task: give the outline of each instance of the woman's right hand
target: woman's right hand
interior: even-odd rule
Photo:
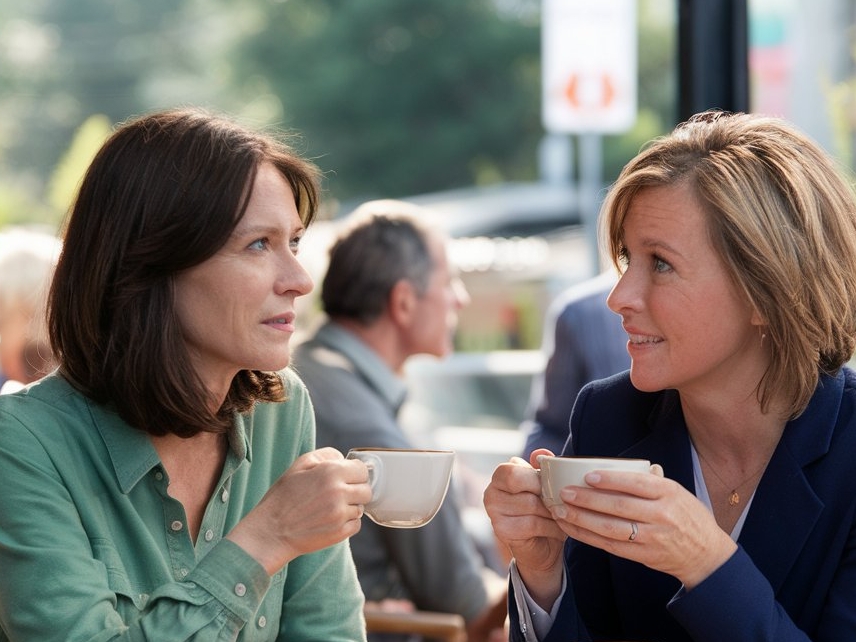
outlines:
[[[563,547],[567,536],[558,526],[541,499],[540,478],[536,469],[538,456],[553,454],[545,449],[538,449],[530,455],[531,466],[520,458],[515,457],[497,467],[484,494],[484,504],[497,538],[508,548],[514,558],[517,569],[532,598],[548,612],[560,592],[563,574]]]
[[[328,547],[350,537],[359,531],[364,505],[370,501],[372,493],[365,464],[359,460],[345,459],[340,452],[332,448],[322,448],[302,455],[277,479],[257,505],[232,530],[226,537],[240,546],[259,562],[271,576],[290,561],[301,555]]]

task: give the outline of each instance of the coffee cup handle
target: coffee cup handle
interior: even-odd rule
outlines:
[[[379,494],[379,484],[382,476],[383,466],[382,460],[380,458],[370,454],[365,454],[359,458],[365,463],[368,470],[368,482],[372,490],[372,502],[377,501]]]

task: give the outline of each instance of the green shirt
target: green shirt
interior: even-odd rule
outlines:
[[[207,506],[195,546],[187,531],[183,506],[167,494],[168,479],[148,435],[125,424],[116,413],[82,395],[56,374],[18,393],[0,397],[0,640],[51,642],[125,640],[167,642],[171,640],[329,642],[365,640],[361,595],[347,541],[296,559],[272,577],[240,547],[223,538],[299,455],[314,448],[314,414],[303,384],[288,370],[283,375],[290,400],[281,404],[259,404],[253,412],[236,417],[222,476]]]

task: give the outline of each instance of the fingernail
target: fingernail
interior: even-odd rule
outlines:
[[[586,483],[593,485],[599,483],[601,480],[601,475],[596,472],[593,472],[586,474],[585,479]]]
[[[560,519],[564,519],[568,513],[567,508],[563,505],[553,506],[553,514],[554,518]]]

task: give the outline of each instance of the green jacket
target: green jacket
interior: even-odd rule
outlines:
[[[0,641],[64,642],[117,640],[167,642],[172,640],[328,642],[365,641],[362,597],[347,542],[296,559],[272,577],[240,547],[223,538],[299,455],[314,448],[314,413],[304,386],[292,372],[283,372],[289,399],[283,403],[258,405],[253,412],[236,417],[222,476],[207,506],[196,546],[186,531],[182,505],[167,494],[168,480],[148,435],[125,424],[116,413],[82,395],[56,374],[19,393],[0,397]]]

